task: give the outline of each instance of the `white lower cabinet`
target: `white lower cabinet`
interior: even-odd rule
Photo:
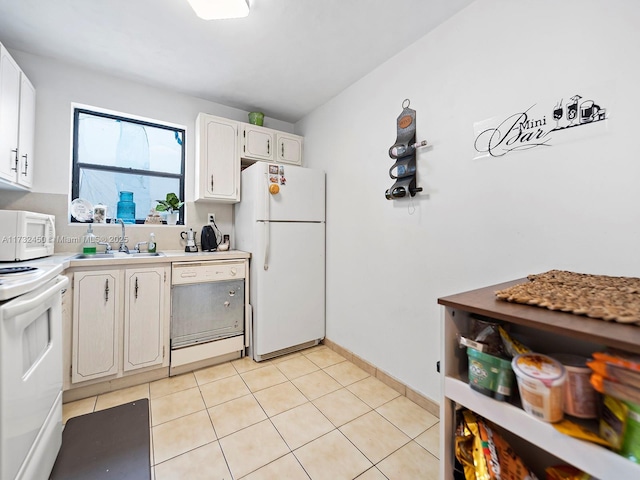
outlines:
[[[166,315],[165,304],[165,268],[142,268],[138,269],[126,269],[125,274],[125,304],[124,327],[124,371],[128,371],[149,366],[162,364],[164,357],[164,319]]]
[[[72,383],[80,382],[117,374],[119,369],[118,356],[118,341],[119,323],[118,318],[121,312],[121,296],[122,270],[100,270],[102,271],[75,272],[73,282],[73,331],[72,354]]]
[[[600,480],[640,479],[640,465],[598,445],[570,437],[559,432],[549,423],[544,422],[528,414],[519,406],[496,400],[471,389],[468,384],[468,364],[466,351],[458,347],[458,335],[468,335],[471,330],[472,314],[503,322],[509,326],[513,335],[535,351],[543,354],[568,353],[590,356],[592,352],[611,347],[640,354],[640,326],[615,323],[527,305],[516,304],[499,300],[495,296],[495,292],[527,280],[523,279],[442,298],[437,302],[445,306],[441,347],[443,362],[441,366],[442,389],[443,395],[440,408],[440,480],[453,479],[456,413],[459,408],[467,408],[493,423],[514,450],[541,480],[545,477],[545,468],[559,464],[570,464]],[[597,432],[597,422],[584,425]]]
[[[118,268],[73,272],[72,356],[71,363],[71,384],[112,376],[119,377],[153,367],[168,366],[170,279],[169,267]]]

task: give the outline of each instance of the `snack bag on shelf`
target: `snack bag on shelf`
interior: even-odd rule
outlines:
[[[627,414],[627,408],[622,401],[608,395],[604,395],[602,412],[599,424],[600,435],[608,441],[614,450],[618,451],[621,448]]]
[[[610,395],[618,399],[638,404],[640,401],[640,389],[608,379],[597,373],[593,373],[590,378],[590,382],[594,389],[600,393]]]
[[[636,463],[640,463],[640,405],[630,402],[626,402],[605,394],[603,405],[603,409],[600,424],[600,435],[609,440],[619,454],[631,460]]]
[[[572,466],[566,465],[558,465],[556,466],[549,467],[545,470],[546,476],[546,480],[598,480],[593,477]]]
[[[457,334],[458,345],[461,349],[469,347],[474,349],[480,352],[484,352],[488,351],[488,347],[485,343],[475,341],[467,337]]]
[[[605,378],[640,389],[640,371],[628,369],[622,366],[607,362],[603,360],[592,360],[587,362],[587,365],[593,372],[598,374]]]
[[[636,372],[640,372],[640,356],[619,350],[611,349],[604,352],[594,352],[592,355],[596,360],[628,369]]]
[[[462,418],[459,422],[457,428],[455,442],[455,453],[456,457],[463,467],[466,480],[490,480],[490,478],[482,449],[482,445],[479,433],[476,415],[465,409],[462,413]]]
[[[490,478],[497,480],[537,480],[535,474],[529,470],[512,448],[505,440],[502,436],[494,431],[485,421],[481,420],[479,422],[480,435],[483,442],[483,449],[489,470],[494,475]]]
[[[498,321],[478,315],[472,314],[471,317],[471,326],[470,339],[484,345],[483,352],[499,357],[504,356],[504,351],[499,330],[502,326]]]
[[[532,350],[516,340],[512,338],[504,328],[501,325],[499,328],[499,333],[501,337],[504,350],[510,357],[514,357],[519,354],[528,353],[532,352]]]
[[[552,424],[555,429],[561,433],[576,438],[608,447],[612,447],[612,446],[607,439],[603,438],[596,433],[584,427],[565,418],[562,421]]]
[[[536,476],[526,467],[520,458],[500,434],[483,419],[470,411],[466,410],[462,413],[464,417],[462,434],[456,437],[456,457],[465,467],[465,480],[537,480]]]

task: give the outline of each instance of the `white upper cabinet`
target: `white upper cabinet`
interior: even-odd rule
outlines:
[[[225,203],[239,203],[241,198],[240,187],[241,164],[248,164],[259,161],[298,165],[302,166],[302,157],[303,137],[259,126],[218,117],[201,112],[197,117],[195,137],[196,145],[195,192],[195,200]]]
[[[236,203],[240,201],[240,156],[238,150],[238,122],[206,114],[200,112],[196,121],[196,200],[205,200],[229,203]]]
[[[278,131],[263,127],[244,123],[240,123],[240,154],[243,159],[261,161],[265,161],[298,165],[302,165],[302,153],[303,137],[288,133]]]
[[[301,166],[302,164],[302,153],[303,137],[287,133],[277,132],[277,138],[276,143],[277,145],[275,154],[277,155],[276,162],[290,164]]]
[[[35,89],[5,48],[0,43],[0,188],[20,189],[31,188],[33,175],[35,116]]]
[[[33,183],[34,149],[35,127],[35,108],[36,94],[35,89],[31,83],[25,75],[21,73],[20,102],[19,131],[19,152],[17,177],[17,183],[31,189]]]
[[[241,126],[241,154],[242,158],[264,161],[274,161],[275,139],[276,132],[270,129],[259,126],[243,123]]]
[[[0,179],[15,183],[17,178],[18,164],[18,139],[21,72],[18,66],[5,48],[0,44]]]

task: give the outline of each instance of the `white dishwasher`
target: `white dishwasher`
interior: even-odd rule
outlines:
[[[223,261],[177,262],[172,264],[171,311],[171,349],[170,374],[182,373],[179,367],[189,364],[207,361],[213,358],[235,353],[244,354],[245,342],[245,293],[246,265],[244,261]]]

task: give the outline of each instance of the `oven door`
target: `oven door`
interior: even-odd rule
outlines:
[[[68,285],[68,278],[59,276],[31,292],[0,304],[0,479],[25,478],[48,478],[61,444],[62,420],[61,416],[62,364],[61,292]]]
[[[220,281],[172,286],[171,314],[171,348],[175,349],[219,339],[244,334],[244,279]]]

